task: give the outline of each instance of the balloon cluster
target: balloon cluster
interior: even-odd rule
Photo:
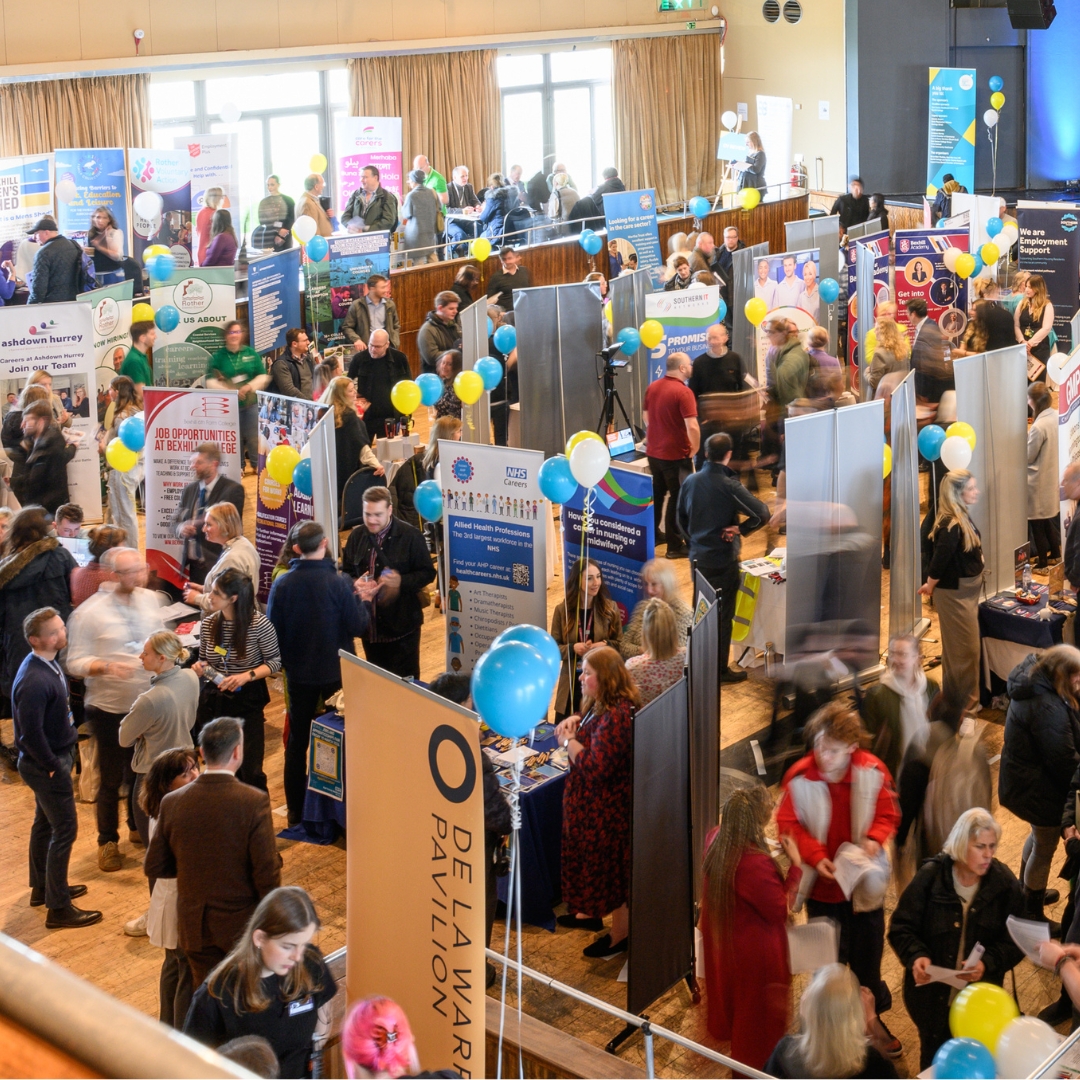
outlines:
[[[105,452],[106,460],[110,467],[119,472],[127,473],[138,463],[139,455],[145,445],[145,428],[142,414],[137,414],[124,419],[118,427],[118,435],[109,442]]]
[[[403,415],[410,415],[421,406],[433,407],[444,394],[443,382],[437,374],[427,372],[420,375],[415,379],[401,380],[392,387],[390,396],[394,408]],[[497,388],[503,379],[503,366],[496,358],[488,356],[478,359],[472,370],[458,372],[452,384],[455,395],[466,405],[475,404],[485,392],[489,392]],[[513,330],[512,326],[499,329]]]
[[[1002,987],[989,983],[972,983],[960,992],[951,1005],[949,1021],[952,1038],[943,1044],[934,1057],[932,1074],[940,1080],[992,1080],[996,1077],[1020,1077],[1032,1074],[1045,1059],[1058,1048],[1061,1038],[1051,1026],[1033,1016],[1021,1016],[1014,1000]]]
[[[603,248],[603,239],[591,229],[585,228],[579,235],[578,242],[586,253],[591,256],[597,255]]]
[[[539,471],[538,481],[542,494],[553,503],[561,505],[567,503],[574,495],[579,484],[587,489],[596,485],[606,474],[610,465],[610,455],[606,442],[595,432],[583,430],[571,436],[565,447],[565,453],[551,458],[544,462]]]
[[[992,76],[989,80],[989,87],[991,91],[990,102],[992,107],[984,112],[983,120],[988,130],[996,127],[1000,118],[1000,112],[1004,105],[1006,100],[1003,90],[1004,82],[1000,76]]]
[[[474,706],[482,721],[495,732],[507,738],[521,738],[546,717],[560,670],[561,653],[553,637],[540,627],[524,624],[511,627],[497,636],[474,668],[471,679],[471,690]]]
[[[620,343],[620,351],[623,355],[631,356],[643,346],[651,350],[657,347],[663,339],[664,333],[664,326],[656,319],[647,319],[639,328],[627,327],[620,329],[615,336],[615,340]],[[722,299],[720,317],[726,313],[726,308]]]
[[[328,254],[329,246],[325,238],[317,235],[317,225],[314,218],[303,214],[295,220],[292,229],[293,235],[304,250],[309,262],[321,262]]]
[[[967,468],[971,460],[972,453],[976,445],[976,434],[972,426],[964,422],[956,421],[946,429],[934,424],[925,426],[919,433],[917,442],[919,451],[926,460],[932,462],[940,459],[949,471]]]
[[[303,451],[299,452],[292,446],[281,444],[272,448],[266,457],[265,472],[275,481],[285,487],[291,483],[302,494],[310,498],[313,492],[312,466],[310,458],[310,447],[305,446]]]

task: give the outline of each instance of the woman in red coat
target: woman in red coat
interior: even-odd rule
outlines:
[[[627,950],[629,918],[628,909],[632,766],[632,715],[640,700],[637,690],[618,650],[604,645],[586,653],[581,675],[582,713],[567,717],[555,728],[559,743],[567,748],[571,766],[564,789],[561,878],[563,898],[570,914],[559,918],[559,923],[580,929],[603,930],[602,917],[612,912],[612,929],[582,951],[587,958],[607,958]]]
[[[719,1041],[730,1041],[732,1058],[760,1070],[789,1025],[791,978],[786,930],[789,906],[801,877],[801,861],[796,843],[788,836],[781,841],[792,863],[786,881],[769,853],[763,830],[772,810],[766,788],[737,789],[725,803],[720,826],[707,836],[704,863],[705,882],[699,929],[703,935],[709,1033]]]

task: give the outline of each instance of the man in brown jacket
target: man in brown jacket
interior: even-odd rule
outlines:
[[[156,829],[144,860],[144,871],[150,879],[177,878],[178,944],[186,954],[196,989],[232,948],[261,899],[280,884],[281,859],[277,852],[268,794],[235,779],[243,758],[242,720],[226,717],[213,720],[202,729],[199,742],[206,769],[196,781],[162,799]]]

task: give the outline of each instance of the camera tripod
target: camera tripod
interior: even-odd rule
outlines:
[[[632,424],[615,384],[616,367],[604,353],[597,353],[605,361],[602,377],[603,391],[603,402],[596,429],[598,434],[606,440],[607,433],[615,428],[616,404],[626,427],[635,433],[635,439],[639,439],[642,433]]]

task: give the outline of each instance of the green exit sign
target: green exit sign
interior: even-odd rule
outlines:
[[[657,8],[659,12],[685,12],[693,10],[703,10],[705,5],[704,0],[657,0]]]

